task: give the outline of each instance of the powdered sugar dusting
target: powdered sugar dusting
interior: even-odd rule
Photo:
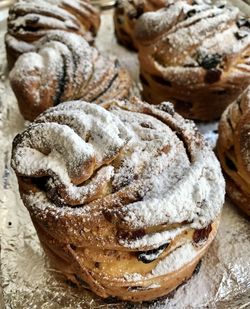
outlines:
[[[239,8],[218,6],[203,4],[188,5],[185,1],[177,1],[176,3],[164,9],[154,12],[145,13],[139,19],[135,30],[139,46],[139,56],[142,69],[146,72],[156,68],[166,80],[182,85],[187,83],[195,87],[199,84],[204,84],[204,70],[201,59],[205,59],[209,55],[220,55],[221,59],[221,63],[228,65],[235,55],[244,51],[250,44],[250,31],[249,27],[239,26],[241,25],[237,22],[240,18]],[[240,67],[237,69],[250,72],[249,66],[246,59],[244,69]],[[148,48],[153,40],[154,48]]]
[[[219,164],[215,160],[213,155],[205,159],[208,166],[206,167],[201,164],[202,160],[198,160],[199,164],[193,164],[186,174],[184,173],[183,178],[179,181],[171,188],[167,188],[168,183],[167,178],[161,180],[163,186],[159,187],[157,182],[154,188],[157,193],[152,195],[150,190],[146,195],[143,202],[137,202],[123,207],[122,211],[125,215],[124,220],[134,225],[138,228],[145,226],[157,225],[165,222],[172,223],[180,223],[186,220],[192,222],[192,226],[196,228],[207,225],[215,217],[219,214],[224,198],[224,182],[220,176]],[[217,171],[209,166],[217,165]],[[154,196],[162,196],[161,201]],[[218,180],[220,185],[218,187]]]
[[[88,39],[92,40],[92,34],[95,34],[99,26],[99,12],[86,1],[72,0],[49,1],[39,0],[22,0],[16,2],[11,8],[9,12],[8,25],[8,38],[5,42],[17,59],[18,54],[33,50],[36,43],[40,38],[54,30],[61,30],[67,33],[77,33],[84,36]],[[27,43],[29,44],[29,50],[28,48]]]
[[[106,182],[110,180],[113,168],[109,167],[102,169],[93,180],[91,184],[80,189],[73,187],[71,181],[76,185],[87,179],[92,175],[93,171],[116,157],[120,150],[127,142],[129,136],[125,127],[119,119],[99,106],[82,102],[68,103],[55,108],[54,113],[50,111],[37,119],[37,123],[31,126],[23,135],[21,143],[19,142],[17,149],[13,153],[13,166],[19,175],[23,175],[31,177],[36,175],[43,176],[50,175],[54,180],[53,186],[64,186],[67,194],[72,200],[72,204],[81,203],[85,200],[84,196],[89,195],[91,190],[96,191],[100,182]],[[75,119],[74,129],[78,123],[78,128],[74,130],[64,124],[69,124]],[[64,113],[59,113],[65,109],[69,111],[69,115],[64,117]],[[61,124],[54,123],[57,119]],[[84,142],[87,138],[88,142]]]
[[[18,58],[10,74],[10,80],[12,87],[25,118],[32,120],[47,108],[68,100],[81,99],[91,102],[93,101],[98,102],[103,101],[105,97],[109,99],[115,97],[122,98],[130,96],[130,89],[131,81],[129,76],[125,69],[121,69],[117,60],[103,57],[80,36],[74,33],[66,33],[58,30],[52,31],[37,42],[34,52],[25,53]]]
[[[120,240],[119,243],[125,247],[127,247],[131,249],[137,249],[148,246],[157,248],[158,247],[169,242],[177,236],[181,234],[183,232],[189,229],[190,228],[189,224],[179,228],[175,228],[174,230],[169,230],[161,232],[146,235],[141,238],[139,238],[135,240]]]
[[[51,176],[46,185],[49,199],[53,199],[56,204],[58,200],[71,206],[82,205],[74,211],[70,210],[70,214],[84,214],[86,220],[93,220],[93,210],[88,213],[85,209],[95,209],[95,204],[88,206],[89,201],[97,198],[99,192],[103,192],[103,205],[101,199],[97,204],[96,215],[103,217],[103,211],[116,220],[122,219],[121,223],[133,230],[164,224],[188,223],[173,231],[165,231],[140,237],[132,241],[120,240],[120,245],[133,249],[137,249],[141,246],[156,247],[172,239],[188,228],[203,228],[213,221],[219,214],[224,200],[224,184],[219,165],[214,155],[195,130],[192,122],[185,121],[178,115],[171,116],[173,111],[171,105],[165,103],[158,107],[154,107],[138,101],[133,103],[116,101],[107,103],[108,111],[99,106],[79,101],[62,104],[49,110],[42,115],[14,142],[13,159],[12,165],[19,175],[24,176]],[[57,213],[57,207],[62,217],[62,209],[45,200],[41,203],[31,202],[34,194],[25,198],[27,207],[38,208],[45,207],[47,212]],[[106,206],[110,198],[118,202],[106,210]],[[124,202],[120,199],[119,194],[129,200],[132,198],[131,202]],[[32,158],[30,165],[26,164],[28,156]],[[69,211],[69,207],[62,207],[65,214]],[[143,114],[144,109],[150,111],[149,115]],[[182,132],[183,136],[176,134],[175,130]],[[157,119],[165,119],[165,123]],[[51,153],[52,148],[56,151]]]
[[[197,255],[197,252],[192,243],[187,243],[172,252],[167,255],[164,259],[160,261],[152,271],[148,274],[144,276],[138,273],[129,274],[125,274],[124,277],[127,281],[139,281],[157,277],[165,275],[173,272],[187,264]]]

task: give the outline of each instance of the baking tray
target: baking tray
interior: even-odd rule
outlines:
[[[28,213],[21,201],[19,196],[16,178],[10,166],[11,146],[13,138],[16,134],[24,129],[27,124],[19,113],[17,103],[9,85],[4,44],[4,36],[7,23],[3,20],[0,24],[0,159],[1,186],[0,191],[0,237],[1,243],[0,278],[1,282],[0,291],[0,308],[15,308],[20,309],[35,308],[40,309],[75,308],[156,308],[250,308],[250,227],[249,222],[229,201],[225,202],[220,226],[217,237],[202,261],[200,269],[192,278],[168,297],[151,303],[133,305],[112,300],[103,300],[89,292],[85,290],[81,290],[65,281],[61,275],[55,269],[51,268],[41,248]],[[112,9],[102,12],[102,25],[98,35],[96,44],[103,54],[118,56],[120,61],[129,71],[135,82],[136,86],[140,89],[137,55],[118,45],[114,36],[112,17]],[[199,128],[209,141],[214,145],[217,137],[217,122],[208,124],[198,124]]]

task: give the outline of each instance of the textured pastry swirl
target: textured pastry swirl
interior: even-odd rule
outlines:
[[[83,36],[91,43],[93,40],[93,36],[95,36],[100,24],[100,18],[98,10],[93,7],[88,0],[19,0],[10,8],[8,22],[8,30],[6,36],[6,45],[9,67],[12,67],[18,56],[26,52],[33,51],[35,47],[35,43],[43,36],[54,30],[62,30],[66,32],[73,32]]]
[[[151,300],[169,293],[190,276],[216,234],[219,216],[224,199],[224,182],[218,162],[213,153],[195,128],[193,123],[185,120],[173,111],[172,105],[165,103],[158,106],[153,106],[134,99],[130,102],[118,101],[105,102],[101,106],[80,101],[63,103],[44,112],[22,133],[17,136],[13,142],[12,165],[18,177],[20,191],[24,204],[28,209],[44,248],[54,263],[67,277],[78,283],[84,282],[87,287],[102,297],[114,296],[131,301]]]
[[[188,4],[184,1],[178,1],[166,8],[153,12],[143,14],[136,23],[135,35],[139,51],[140,68],[143,87],[143,97],[150,103],[158,104],[166,99],[174,103],[176,111],[188,118],[200,120],[210,120],[218,118],[229,103],[234,101],[250,83],[250,20],[241,17],[237,8],[218,7],[204,4]]]
[[[81,98],[89,102],[99,103],[105,100],[114,98],[121,99],[129,97],[132,82],[127,71],[120,67],[118,60],[104,57],[94,48],[90,46],[82,37],[76,34],[72,33],[67,34],[63,31],[55,31],[48,34],[37,43],[37,47],[35,52],[26,53],[20,56],[11,72],[9,76],[12,88],[17,98],[20,110],[24,117],[29,120],[32,120],[42,112],[48,108],[68,100],[80,99]]]
[[[155,11],[168,5],[175,1],[169,0],[131,0],[133,1],[125,0],[117,0],[114,12],[114,19],[115,33],[119,43],[129,48],[133,49],[137,49],[136,42],[134,38],[134,32],[135,24],[138,19],[143,13],[148,12]]]
[[[219,137],[217,145],[217,152],[224,172],[226,176],[226,185],[227,193],[233,202],[249,216],[250,216],[250,87],[248,87],[246,91],[233,103],[226,109],[222,116],[219,127]]]

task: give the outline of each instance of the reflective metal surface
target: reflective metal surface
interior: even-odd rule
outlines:
[[[5,31],[5,24],[0,22],[0,160],[0,235],[1,239],[0,288],[0,308],[26,309],[31,308],[43,309],[112,308],[150,308],[154,309],[179,308],[233,308],[250,308],[250,223],[229,202],[225,203],[218,235],[202,262],[200,271],[168,298],[143,305],[131,305],[120,302],[112,302],[102,300],[86,290],[81,290],[67,283],[58,272],[51,268],[41,248],[28,213],[20,199],[15,175],[10,166],[11,145],[13,137],[25,127],[25,123],[19,112],[16,101],[9,85],[3,39]],[[139,87],[138,78],[138,62],[136,54],[128,51],[117,44],[113,33],[112,10],[102,13],[102,25],[97,38],[97,46],[104,54],[113,55],[118,55],[120,60],[128,69]],[[214,142],[216,138],[216,124],[199,125],[203,133]]]

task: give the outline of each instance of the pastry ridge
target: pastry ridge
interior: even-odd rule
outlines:
[[[131,91],[132,81],[126,69],[121,67],[117,59],[109,57],[103,57],[95,48],[90,46],[84,38],[74,33],[67,34],[63,31],[51,31],[51,32],[39,40],[35,51],[26,53],[20,56],[9,75],[11,86],[17,98],[20,110],[25,119],[33,120],[42,112],[48,108],[68,100],[81,99],[99,104],[106,100],[115,98],[120,99],[129,98]]]
[[[69,33],[73,32],[85,37],[85,39],[91,43],[100,25],[100,15],[98,10],[93,6],[91,4],[89,0],[59,0],[55,1],[51,0],[19,0],[13,4],[9,11],[8,23],[7,25],[8,29],[5,38],[9,68],[12,68],[18,57],[23,53],[33,51],[36,47],[36,42],[45,35],[55,30],[61,30]]]

